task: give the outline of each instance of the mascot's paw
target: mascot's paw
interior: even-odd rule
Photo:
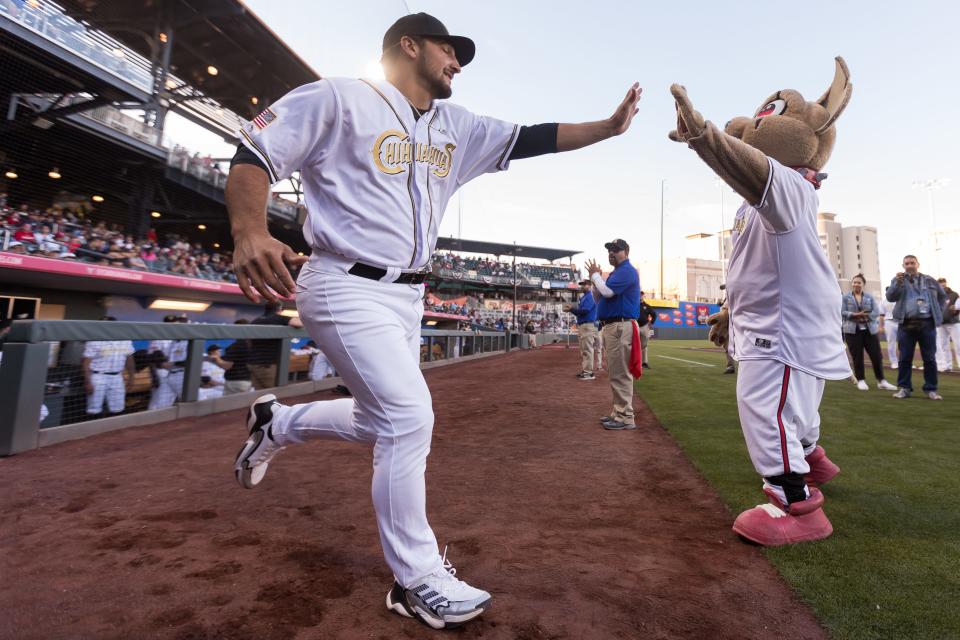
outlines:
[[[726,348],[728,344],[729,326],[729,310],[724,307],[717,313],[708,317],[708,324],[710,325],[709,336],[710,341],[719,347]]]
[[[669,133],[668,137],[672,140],[678,142],[686,142],[703,134],[705,122],[700,113],[695,110],[683,86],[678,84],[672,84],[670,90],[675,99],[675,105],[677,113],[677,128]]]

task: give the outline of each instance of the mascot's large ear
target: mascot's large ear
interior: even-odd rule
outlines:
[[[830,87],[817,102],[827,110],[831,117],[815,132],[818,136],[823,134],[832,127],[837,119],[845,109],[850,99],[852,92],[852,85],[848,68],[843,58],[839,56],[835,58],[836,66],[835,77]]]

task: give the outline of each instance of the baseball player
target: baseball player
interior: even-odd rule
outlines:
[[[637,111],[640,89],[633,84],[611,118],[584,124],[546,124],[524,127],[476,114],[443,100],[451,96],[453,77],[474,58],[475,44],[466,37],[451,35],[439,20],[421,12],[401,18],[387,30],[383,40],[384,82],[330,77],[293,90],[241,129],[242,145],[233,163],[225,193],[235,242],[234,262],[240,287],[251,300],[295,294],[303,324],[351,390],[354,397],[285,407],[266,394],[251,405],[247,423],[251,434],[236,459],[235,472],[242,485],[251,489],[262,481],[269,462],[283,447],[314,439],[347,440],[373,448],[373,501],[385,558],[396,580],[385,599],[388,609],[436,628],[454,627],[477,617],[490,605],[491,595],[460,580],[442,554],[426,516],[425,470],[434,421],[430,393],[418,366],[424,278],[448,201],[460,186],[483,174],[506,170],[511,160],[583,147],[625,132]],[[285,178],[300,169],[308,212],[303,234],[313,249],[309,261],[269,235],[265,213],[269,184]],[[304,263],[295,286],[288,269]]]
[[[156,340],[149,343],[147,351],[151,353],[157,352],[163,355],[165,360],[164,364],[156,368],[157,384],[152,390],[151,397],[148,407],[149,410],[160,409],[172,406],[180,397],[182,392],[184,372],[188,351],[188,342],[184,340]],[[182,321],[176,316],[169,315],[164,318],[164,323],[174,323]]]
[[[122,412],[125,406],[125,388],[124,371],[132,379],[135,373],[132,355],[135,351],[132,342],[127,340],[115,341],[91,341],[86,343],[82,356],[81,365],[84,375],[84,384],[87,395],[86,414],[97,415],[102,412],[105,399],[110,414],[116,414]],[[105,321],[116,321],[113,317],[108,316],[101,319]]]

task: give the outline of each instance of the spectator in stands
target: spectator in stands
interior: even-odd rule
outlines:
[[[134,349],[131,340],[113,340],[109,341],[90,341],[86,343],[81,362],[84,378],[84,388],[87,395],[86,412],[88,416],[97,416],[102,413],[105,400],[110,414],[120,414],[125,409],[126,381],[132,381],[135,374],[133,357]],[[115,317],[107,316],[100,319],[104,321],[115,321]]]
[[[642,354],[642,366],[645,370],[650,368],[648,361],[648,348],[650,332],[657,319],[657,315],[654,309],[644,301],[644,292],[640,290],[640,313],[638,319],[639,335],[641,340]]]
[[[842,301],[842,328],[854,365],[854,373],[858,390],[867,391],[869,387],[865,380],[864,365],[864,350],[869,355],[877,382],[878,389],[896,391],[896,387],[885,380],[880,344],[878,338],[880,310],[873,296],[863,290],[866,278],[861,274],[857,274],[851,281],[852,290],[844,295]]]
[[[953,370],[953,355],[950,342],[960,361],[960,312],[955,308],[959,295],[948,286],[946,278],[939,278],[938,282],[946,294],[946,298],[942,313],[942,323],[938,330],[938,348],[937,355],[939,372],[949,372]]]
[[[589,280],[584,280],[579,283],[581,290],[581,297],[576,308],[566,304],[564,311],[571,313],[576,317],[578,340],[581,356],[581,370],[577,378],[583,380],[595,380],[594,370],[594,355],[593,350],[595,343],[595,337],[598,331],[596,326],[597,318],[597,307],[596,302],[591,292],[592,286]]]
[[[279,355],[277,351],[277,340],[252,340],[252,357],[248,367],[254,388],[259,389],[271,388],[276,386],[277,359]],[[253,320],[251,324],[262,325],[288,326],[298,328],[304,326],[299,318],[282,315],[282,303],[267,303],[264,308],[264,315]]]
[[[898,324],[899,369],[898,374],[898,390],[894,397],[900,399],[908,398],[912,392],[912,365],[915,349],[919,342],[924,371],[923,390],[931,400],[943,400],[937,392],[938,378],[936,358],[936,329],[942,322],[942,312],[946,297],[945,292],[933,278],[919,272],[919,261],[914,255],[906,255],[903,260],[904,271],[897,273],[886,290],[887,301],[895,303],[893,315]]]
[[[26,247],[21,242],[14,240],[9,242],[6,251],[11,253],[20,254],[27,254]]]

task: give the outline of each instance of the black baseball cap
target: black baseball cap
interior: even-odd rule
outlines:
[[[591,282],[589,279],[585,279],[581,281],[578,284],[582,286],[583,285],[591,284]]]
[[[609,251],[629,251],[629,244],[625,240],[621,239],[616,239],[610,242],[604,244],[605,248]]]
[[[461,36],[451,35],[443,23],[438,19],[426,13],[422,12],[403,16],[390,26],[384,35],[382,46],[383,54],[391,48],[398,45],[403,36],[416,36],[432,38],[448,42],[453,46],[458,63],[463,67],[470,63],[474,58],[476,49],[475,44],[471,39]]]

